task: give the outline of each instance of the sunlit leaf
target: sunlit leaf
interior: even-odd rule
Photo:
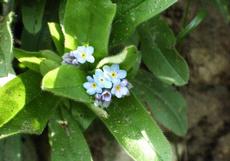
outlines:
[[[30,102],[26,104],[24,108],[16,115],[15,115],[13,119],[0,128],[0,138],[9,137],[7,136],[14,135],[19,133],[36,134],[41,134],[45,127],[49,118],[56,107],[58,102],[58,98],[53,95],[46,93],[40,93],[39,95]]]
[[[120,144],[134,160],[141,161],[168,161],[172,160],[172,154],[171,147],[167,140],[164,136],[160,129],[155,122],[150,116],[145,109],[142,104],[138,101],[136,97],[130,96],[114,102],[108,109],[108,118],[101,118],[104,123],[116,139]]]
[[[174,84],[179,86],[183,85],[187,83],[189,79],[189,69],[187,64],[183,57],[181,56],[175,48],[176,40],[174,35],[167,24],[163,21],[158,19],[154,19],[144,24],[140,27],[141,47],[142,54],[143,60],[146,65],[151,72],[158,78],[165,82],[170,84]]]
[[[92,161],[92,159],[89,148],[83,135],[81,130],[80,129],[78,124],[70,114],[70,113],[63,109],[63,110],[56,112],[56,113],[49,123],[49,130],[50,128],[49,134],[51,149],[52,150],[51,155],[51,160],[54,161]]]
[[[40,87],[40,83],[41,79],[40,75],[37,74],[30,71],[20,75],[11,81],[1,88],[0,89],[0,127],[1,127],[6,123],[9,121],[19,112],[28,104],[41,94]]]
[[[88,95],[83,87],[83,83],[86,81],[86,77],[85,73],[78,68],[74,66],[68,65],[64,65],[51,71],[46,74],[43,79],[42,84],[42,89],[53,93],[57,95],[73,99],[74,100],[79,101],[85,103],[89,103],[90,101],[90,96]]]
[[[112,40],[111,42],[112,46],[115,45],[119,44],[128,39],[133,32],[135,31],[136,27],[145,21],[149,19],[163,11],[176,2],[176,0],[126,0],[128,1],[122,0],[112,0],[117,3],[118,7],[116,16],[113,24],[112,33]]]
[[[168,85],[163,83],[157,79],[150,73],[142,70],[139,73],[133,81],[133,87],[134,85],[133,91],[138,98],[146,105],[146,107],[152,111],[154,118],[156,118],[158,122],[165,126],[167,128],[171,130],[176,134],[180,136],[182,136],[186,134],[188,126],[187,123],[187,108],[186,103],[183,97],[172,87]]]
[[[56,23],[51,22],[49,23],[48,24],[50,32],[51,35],[57,50],[59,53],[59,55],[63,55],[64,53],[64,36],[61,29],[60,25]]]
[[[64,19],[65,43],[65,48],[72,50],[76,49],[77,44],[82,45],[88,43],[96,49],[94,55],[96,60],[105,56],[108,54],[108,44],[111,26],[114,15],[115,15],[116,7],[110,0],[67,0],[65,11]]]

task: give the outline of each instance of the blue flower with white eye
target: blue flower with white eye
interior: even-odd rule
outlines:
[[[95,81],[92,77],[88,76],[87,77],[87,81],[89,82],[85,82],[83,85],[85,89],[86,89],[88,94],[91,95],[93,95],[97,93],[101,93],[102,91],[102,90]]]
[[[119,65],[117,64],[113,64],[111,67],[107,66],[107,65],[103,67],[103,70],[105,74],[109,79],[110,77],[110,79],[113,83],[117,83],[122,79],[123,79],[127,76],[127,72],[124,70],[120,70]]]
[[[75,56],[75,52],[77,51],[72,51],[69,53],[67,53],[62,56],[63,61],[62,62],[63,64],[67,64],[78,65],[79,63],[76,57]]]
[[[95,59],[93,56],[94,50],[95,49],[91,46],[79,46],[76,51],[75,53],[74,51],[74,55],[77,59],[79,63],[84,64],[86,62],[94,63]]]
[[[117,81],[119,82],[114,83],[113,87],[111,91],[111,93],[117,97],[117,98],[121,98],[127,95],[129,95],[129,91],[127,87],[128,86],[125,86],[121,81]]]
[[[100,69],[96,69],[95,75],[93,75],[93,77],[95,81],[99,86],[99,87],[103,88],[107,88],[108,89],[112,87],[112,82],[106,77],[104,72]]]

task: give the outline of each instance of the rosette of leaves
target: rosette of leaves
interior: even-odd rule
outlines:
[[[0,139],[20,133],[35,134],[41,134],[48,123],[49,133],[49,140],[51,147],[51,161],[58,161],[83,161],[92,160],[89,148],[83,134],[95,118],[99,118],[106,126],[117,141],[134,160],[141,161],[172,161],[172,153],[170,144],[157,124],[155,120],[179,136],[185,135],[187,129],[186,112],[186,104],[183,98],[171,85],[176,85],[180,86],[186,84],[188,80],[188,68],[184,59],[180,56],[175,47],[176,39],[166,22],[156,16],[176,2],[176,0],[131,0],[127,1],[115,0],[68,0],[60,2],[60,6],[42,2],[47,7],[37,10],[44,13],[39,13],[39,23],[44,23],[37,35],[30,35],[25,31],[22,41],[23,48],[30,48],[29,42],[39,44],[49,42],[49,35],[45,33],[47,23],[54,46],[44,50],[27,51],[19,48],[14,48],[13,52],[18,61],[29,69],[9,82],[0,89]],[[118,100],[114,100],[108,109],[104,110],[93,105],[93,99],[88,95],[83,87],[87,75],[107,64],[120,64],[121,68],[127,70],[127,76],[134,86],[130,96]],[[64,53],[74,50],[86,42],[94,47],[95,64],[85,64],[78,67],[72,65],[63,65],[61,57]],[[48,22],[49,18],[45,17],[41,20],[42,15],[49,16],[45,10],[51,8],[57,7],[60,12],[54,12],[54,17],[60,17],[52,22]],[[46,39],[37,40],[37,36],[42,34]],[[9,53],[0,52],[4,56]],[[37,25],[36,32],[41,26]],[[0,34],[7,34],[3,30]],[[26,23],[27,17],[22,22]],[[26,29],[32,25],[26,25]],[[24,16],[29,13],[23,12]]]

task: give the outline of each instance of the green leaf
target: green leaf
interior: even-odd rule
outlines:
[[[0,140],[0,161],[21,161],[21,138],[18,136],[14,136],[16,137],[12,137],[2,140]]]
[[[46,25],[42,27],[42,28],[38,33],[34,34],[29,33],[25,28],[23,28],[21,38],[21,48],[25,50],[34,51],[44,50],[47,49],[51,49],[53,48],[53,44],[52,39],[50,36],[48,28],[48,26]]]
[[[110,32],[111,25],[116,11],[116,6],[109,0],[67,0],[65,11],[64,19],[65,41],[65,49],[72,50],[76,49],[76,45],[82,45],[87,43],[95,48],[95,52],[94,55],[97,60],[104,57],[108,54],[108,44]]]
[[[133,95],[114,102],[108,109],[108,114],[109,114],[108,118],[101,118],[107,127],[117,140],[134,160],[141,161],[172,161],[172,153],[170,144],[164,136],[160,129],[155,122],[146,111],[143,106]]]
[[[0,129],[0,138],[9,137],[7,136],[14,135],[19,133],[36,134],[41,134],[45,127],[49,118],[56,107],[58,103],[58,98],[48,93],[39,93],[41,94],[35,97],[31,102],[27,103],[23,109],[11,120],[2,127]]]
[[[152,111],[154,118],[156,118],[158,122],[165,126],[167,128],[171,130],[176,134],[180,136],[182,136],[186,134],[188,128],[187,121],[187,106],[185,101],[183,97],[172,87],[168,85],[163,83],[157,79],[149,73],[145,71],[140,71],[139,73],[133,81],[132,83],[134,87],[133,91],[138,98]]]
[[[174,84],[179,86],[183,85],[187,83],[189,79],[189,69],[187,64],[183,57],[179,55],[179,54],[175,48],[176,40],[174,35],[167,24],[163,21],[158,19],[154,19],[148,23],[146,23],[140,27],[141,47],[142,54],[143,60],[146,65],[151,72],[158,78],[165,82],[170,84]]]
[[[22,3],[22,18],[24,26],[29,33],[35,34],[40,31],[42,24],[44,10],[45,8],[46,0],[33,0],[35,1],[27,0],[23,0]]]
[[[43,76],[45,75],[50,71],[60,66],[60,64],[54,61],[45,59],[46,60],[42,60],[42,62],[40,64],[40,71]]]
[[[49,135],[52,152],[51,155],[51,160],[54,161],[92,161],[92,158],[86,141],[76,121],[67,111],[63,109],[63,110],[56,113],[54,117],[50,120],[49,125],[50,132]]]
[[[117,4],[118,5],[117,14],[114,21],[112,31],[112,46],[119,44],[128,39],[133,32],[134,32],[136,27],[145,21],[149,19],[163,11],[176,2],[176,0],[130,0],[126,1],[122,0],[114,0]]]
[[[3,77],[9,75],[7,74],[13,71],[11,62],[13,58],[12,47],[13,49],[13,39],[10,27],[11,21],[12,23],[12,18],[13,14],[11,11],[4,19],[1,23],[0,21],[0,77]]]
[[[55,62],[60,65],[60,63],[62,59],[57,55],[53,52],[49,50],[44,50],[37,52],[32,52],[19,49],[15,48],[14,49],[14,54],[17,59],[26,66],[32,70],[39,72],[40,72],[40,65],[44,59],[45,61],[46,59],[51,60]]]
[[[53,93],[57,95],[69,98],[78,101],[85,103],[89,103],[90,101],[90,96],[88,95],[83,87],[83,83],[86,82],[86,77],[85,73],[75,66],[69,65],[63,65],[47,73],[44,77],[42,81],[42,89]]]
[[[0,127],[1,127],[10,120],[29,103],[35,99],[41,93],[40,88],[40,83],[41,79],[40,75],[37,74],[30,71],[20,75],[8,83],[0,89]]]
[[[48,23],[48,24],[51,36],[58,52],[59,52],[59,55],[63,55],[64,53],[64,36],[62,32],[62,30],[59,24],[52,22]]]
[[[131,46],[127,47],[120,53],[116,55],[108,57],[103,58],[99,63],[98,62],[97,68],[101,68],[103,66],[107,64],[120,64],[121,68],[126,70],[129,71],[133,68],[135,68],[138,60],[140,60],[140,54],[135,46]]]
[[[185,28],[181,30],[177,37],[177,43],[179,43],[189,34],[196,28],[200,25],[201,21],[202,23],[203,21],[207,15],[207,11],[203,10],[200,10],[190,23],[184,27]]]
[[[96,117],[92,111],[88,109],[88,107],[84,104],[73,101],[70,101],[71,112],[75,120],[77,120],[77,121],[80,125],[80,127],[84,130],[86,130],[90,125]]]

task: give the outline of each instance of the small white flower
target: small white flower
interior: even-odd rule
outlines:
[[[79,46],[74,54],[77,59],[79,63],[84,64],[86,62],[94,63],[95,59],[93,56],[94,50],[95,49],[91,46]]]

